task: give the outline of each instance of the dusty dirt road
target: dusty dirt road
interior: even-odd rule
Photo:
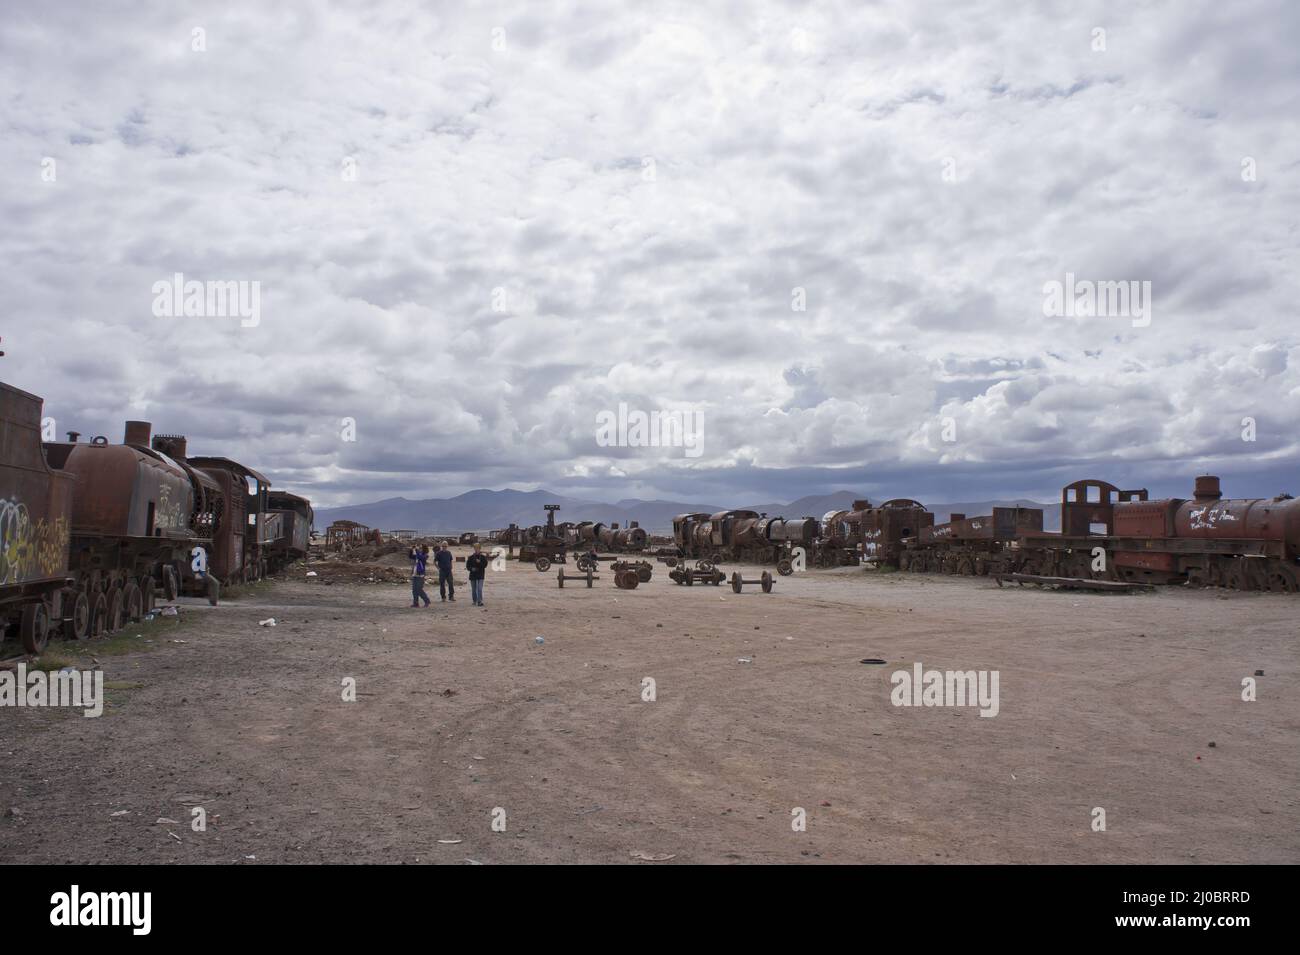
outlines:
[[[635,852],[670,862],[865,862],[1294,863],[1299,861],[1300,703],[1297,667],[1297,600],[1282,595],[1173,591],[1131,597],[1000,589],[987,580],[820,570],[777,580],[775,593],[673,585],[658,564],[653,581],[632,592],[615,590],[607,571],[591,591],[513,563],[488,578],[485,610],[459,600],[413,611],[407,586],[293,577],[213,609],[187,602],[180,619],[147,624],[135,651],[103,659],[111,704],[98,720],[73,711],[0,708],[0,862],[428,863],[631,862]],[[999,712],[987,719],[973,708],[892,706],[890,674],[918,662],[937,669],[999,671]],[[1242,701],[1242,680],[1259,671],[1256,702]],[[189,828],[196,805],[207,812],[207,832]],[[356,702],[343,701],[344,678],[356,679]],[[795,808],[806,810],[806,832],[791,829]],[[645,677],[655,680],[656,701],[642,701]],[[1105,810],[1106,832],[1091,829],[1097,806]]]

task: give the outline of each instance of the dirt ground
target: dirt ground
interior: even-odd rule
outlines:
[[[1125,596],[1001,589],[988,580],[836,570],[778,578],[774,593],[672,585],[662,564],[637,591],[617,591],[607,571],[591,590],[513,562],[487,577],[485,610],[471,606],[467,588],[452,602],[411,610],[408,585],[305,576],[305,568],[214,607],[185,600],[181,616],[144,624],[124,654],[99,657],[111,688],[103,717],[86,720],[79,710],[0,709],[0,862],[433,863],[633,862],[1012,863],[1298,863],[1299,702],[1296,597],[1175,590]],[[983,719],[975,708],[893,706],[890,674],[919,662],[936,669],[999,671],[999,713]],[[1242,680],[1259,671],[1256,702],[1242,701]],[[207,813],[206,833],[189,827],[196,805]],[[343,701],[344,678],[356,680],[356,702]],[[806,810],[806,831],[791,828],[795,808]],[[1105,810],[1106,831],[1091,829],[1097,807]],[[655,680],[655,701],[641,698],[646,677]]]

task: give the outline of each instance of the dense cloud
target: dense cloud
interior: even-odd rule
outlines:
[[[262,3],[9,6],[0,25],[0,117],[3,380],[44,396],[59,428],[118,436],[126,417],[189,435],[195,453],[228,453],[325,505],[393,496],[446,496],[476,487],[542,487],[591,498],[778,499],[847,488],[872,496],[1053,498],[1064,482],[1091,475],[1164,493],[1186,492],[1193,473],[1216,470],[1233,494],[1300,493],[1297,217],[1300,9],[1289,3],[947,4],[902,1],[877,5],[523,4],[279,7]],[[180,272],[189,280],[260,282],[260,318],[154,315],[154,284]],[[704,450],[598,445],[597,414],[630,410],[702,413]],[[1044,315],[1045,284],[1077,280],[1151,282],[1150,317]]]

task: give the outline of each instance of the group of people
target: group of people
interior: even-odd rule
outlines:
[[[437,568],[441,601],[455,601],[455,593],[453,573],[454,558],[451,552],[449,542],[444,541],[434,547],[432,554],[428,545],[410,549],[409,557],[413,564],[411,576],[413,607],[429,606],[431,601],[424,589],[429,560],[431,555]],[[472,601],[475,606],[483,607],[483,585],[488,559],[481,551],[481,545],[473,544],[473,553],[466,558],[466,566],[469,576]]]

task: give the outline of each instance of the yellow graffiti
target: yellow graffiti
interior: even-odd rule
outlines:
[[[21,582],[32,578],[53,576],[66,569],[65,562],[69,539],[69,529],[66,517],[61,517],[52,523],[43,518],[33,524],[25,504],[16,500],[0,499],[0,585]]]

